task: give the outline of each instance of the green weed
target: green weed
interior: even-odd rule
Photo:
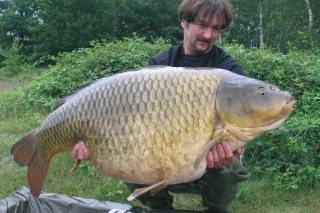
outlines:
[[[10,49],[4,49],[0,48],[0,55],[4,57],[4,61],[2,61],[3,66],[0,70],[0,73],[3,75],[9,76],[13,76],[17,74],[22,72],[24,69],[24,63],[25,59],[24,56],[19,53],[22,47],[19,43],[19,38],[15,38]]]

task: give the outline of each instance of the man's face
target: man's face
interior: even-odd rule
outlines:
[[[184,53],[188,55],[203,54],[209,52],[215,43],[219,36],[222,27],[222,23],[218,21],[217,14],[212,18],[208,18],[204,19],[202,14],[198,16],[193,23],[188,23],[182,18],[181,25],[184,30],[184,41],[183,43]]]

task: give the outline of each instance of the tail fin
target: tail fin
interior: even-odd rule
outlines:
[[[35,130],[26,135],[22,138],[16,143],[15,143],[11,149],[11,154],[18,165],[23,166],[28,166],[28,172],[27,177],[30,190],[34,197],[39,197],[44,184],[50,162],[50,158],[48,159],[43,159],[37,149],[35,142]]]
[[[28,166],[33,158],[36,151],[36,147],[34,143],[35,139],[35,131],[37,130],[33,130],[33,131],[29,133],[23,137],[17,142],[15,143],[11,149],[11,154],[13,157],[16,163],[21,166]]]

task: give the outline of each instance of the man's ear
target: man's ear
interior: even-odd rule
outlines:
[[[184,29],[185,29],[187,24],[186,20],[182,18],[180,22],[181,23],[181,27]]]

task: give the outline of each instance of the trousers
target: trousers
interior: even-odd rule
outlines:
[[[235,161],[233,165],[222,169],[207,169],[204,175],[199,179],[191,182],[172,185],[169,185],[165,188],[161,190],[153,196],[148,192],[142,195],[137,198],[142,204],[146,205],[152,209],[173,209],[173,197],[169,193],[169,191],[175,193],[192,193],[203,196],[202,197],[203,206],[208,208],[212,212],[226,213],[230,213],[229,205],[232,200],[236,197],[238,189],[238,184],[243,181],[247,180],[249,177],[247,169],[243,166],[238,158],[235,158]],[[131,192],[138,188],[146,187],[146,185],[136,184],[130,183],[126,183],[126,184]]]

